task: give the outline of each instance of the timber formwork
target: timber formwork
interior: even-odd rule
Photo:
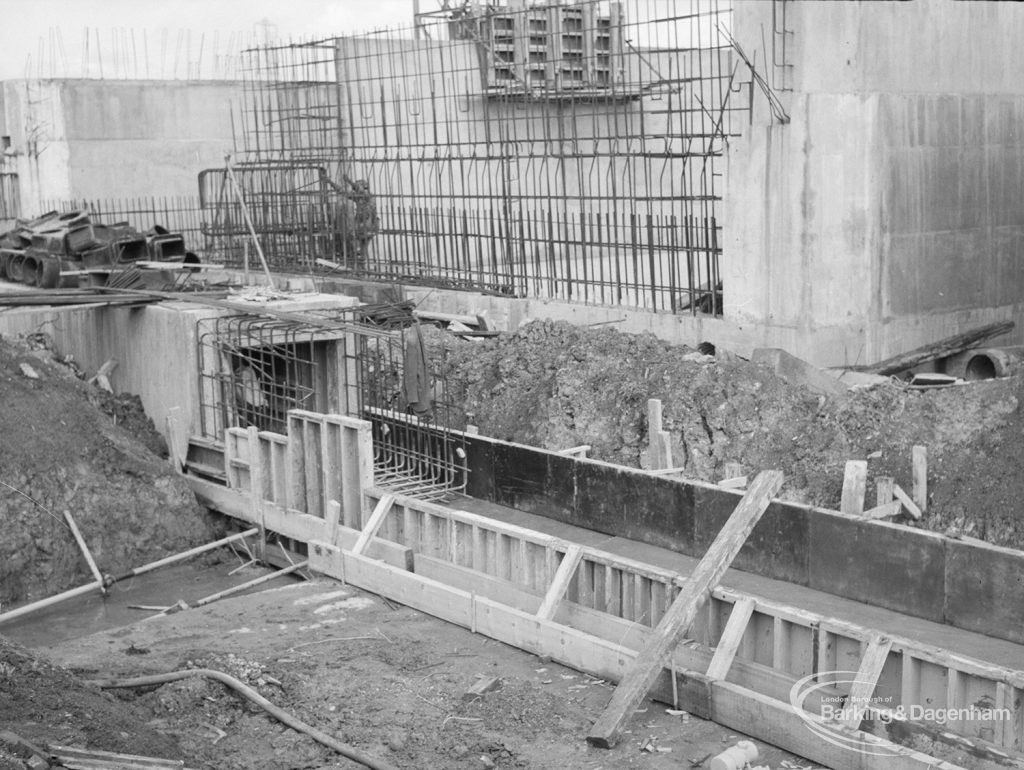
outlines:
[[[349,417],[296,411],[289,414],[289,436],[232,428],[225,464],[227,486],[192,476],[189,480],[200,499],[221,512],[306,544],[310,568],[490,637],[611,681],[619,682],[675,599],[688,588],[688,576],[575,540],[375,487],[371,424]],[[766,597],[718,586],[664,664],[651,696],[838,770],[889,770],[1024,767],[1024,671],[959,654],[914,639],[811,612]],[[898,709],[921,705],[958,715],[982,704],[996,715],[989,718],[949,719],[942,724],[899,717]],[[826,703],[883,702],[895,715],[890,719],[852,717],[826,718]],[[905,746],[942,744],[962,759],[959,765]]]

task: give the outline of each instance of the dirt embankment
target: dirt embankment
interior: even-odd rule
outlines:
[[[112,395],[78,379],[72,369],[57,361],[38,339],[16,343],[0,340],[0,392],[4,397],[0,415],[0,525],[0,604],[45,596],[86,581],[90,573],[63,515],[68,510],[74,518],[102,571],[115,574],[154,558],[215,538],[213,521],[158,452],[167,453],[161,438],[144,414],[137,397]]]
[[[780,379],[768,368],[745,361],[704,358],[684,346],[673,346],[650,335],[634,335],[551,322],[535,322],[492,341],[469,341],[431,333],[431,348],[444,357],[451,402],[465,405],[466,417],[488,435],[556,450],[589,443],[592,457],[633,466],[647,466],[647,399],[658,398],[664,402],[664,429],[670,432],[674,462],[691,478],[718,482],[728,462],[740,463],[747,472],[777,467],[788,475],[783,497],[837,509],[846,460],[869,460],[868,502],[874,501],[874,478],[889,474],[908,491],[911,487],[911,446],[926,445],[929,455],[929,509],[922,526],[941,531],[949,530],[1024,549],[1024,523],[1015,503],[1024,493],[1016,450],[1024,431],[1020,407],[1024,386],[1021,377],[935,390],[909,390],[894,382],[836,397],[824,397]]]

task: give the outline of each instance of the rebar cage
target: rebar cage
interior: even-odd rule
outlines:
[[[466,488],[468,470],[463,434],[449,429],[458,423],[459,410],[448,398],[449,389],[441,367],[427,355],[419,325],[361,339],[356,362],[359,374],[360,414],[373,424],[374,468],[375,483],[380,486],[423,499],[441,499]]]
[[[424,499],[439,499],[466,488],[467,466],[462,434],[451,430],[459,411],[447,399],[448,390],[441,368],[427,355],[418,326],[388,331],[360,322],[358,308],[340,311],[305,311],[326,319],[335,328],[248,314],[203,319],[198,322],[200,417],[201,435],[221,442],[228,427],[251,427],[287,435],[287,413],[292,409],[349,414],[370,421],[373,432],[375,484]]]
[[[554,298],[682,312],[720,314],[722,155],[750,109],[753,80],[731,44],[729,0],[584,0],[568,3],[465,3],[418,16],[415,28],[252,50],[247,55],[245,131],[239,156],[255,168],[321,168],[327,183],[261,172],[244,191],[257,220],[268,211],[268,222],[256,225],[280,241],[271,258],[302,268],[321,256],[358,275],[470,288],[514,296]],[[287,208],[294,228],[280,228],[274,216]]]

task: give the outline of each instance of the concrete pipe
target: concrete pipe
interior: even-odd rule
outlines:
[[[41,288],[50,289],[59,287],[61,283],[61,263],[59,259],[55,257],[42,257],[37,260],[36,275],[35,274],[36,284]]]
[[[30,255],[26,255],[21,266],[21,279],[26,285],[33,286],[37,286],[37,273],[39,261],[36,257]]]
[[[21,282],[22,278],[22,265],[25,259],[24,254],[16,254],[12,256],[7,265],[6,272],[6,277],[13,282]]]
[[[947,374],[970,381],[979,381],[1009,376],[1019,369],[1024,358],[1021,348],[979,348],[962,352],[946,359],[944,369]]]

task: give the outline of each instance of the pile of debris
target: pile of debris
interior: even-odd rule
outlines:
[[[158,276],[157,287],[162,288],[169,282],[160,272],[174,266],[199,265],[199,256],[187,250],[183,236],[157,225],[141,234],[127,222],[101,224],[84,211],[60,213],[54,211],[32,220],[19,221],[16,227],[0,236],[0,278],[45,289],[103,286],[122,288],[153,285],[153,275]]]

